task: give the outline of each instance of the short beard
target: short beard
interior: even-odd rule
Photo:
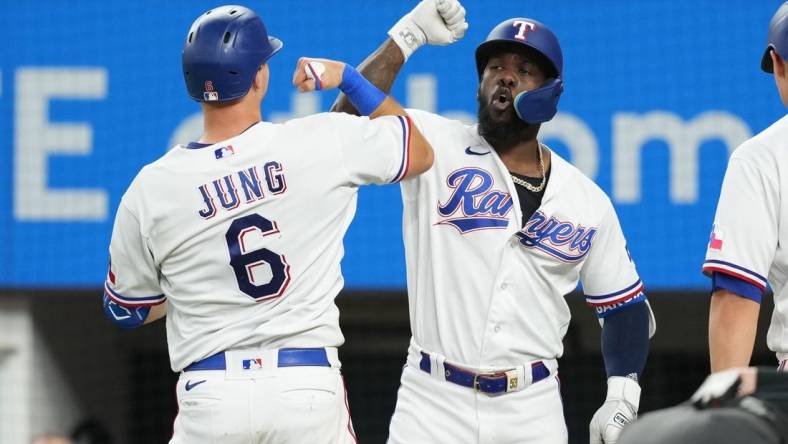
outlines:
[[[478,117],[478,133],[492,146],[498,150],[506,150],[522,142],[536,138],[540,125],[538,124],[530,124],[520,119],[512,107],[511,109],[496,119],[493,114],[488,98],[483,98],[480,94],[477,98],[478,106],[477,119]]]

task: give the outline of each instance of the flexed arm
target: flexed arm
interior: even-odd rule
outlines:
[[[404,108],[395,100],[375,87],[352,67],[341,62],[326,59],[300,58],[293,76],[293,83],[302,93],[322,89],[339,88],[362,114],[372,120],[379,117],[388,116],[407,116],[408,152],[408,164],[403,179],[419,174],[429,169],[433,162],[433,152],[432,147],[416,126],[410,124],[410,120]]]
[[[364,60],[357,68],[359,72],[382,91],[389,93],[394,82],[401,68],[413,52],[425,44],[438,45],[447,45],[457,41],[463,37],[468,27],[465,17],[465,10],[458,0],[423,0],[411,11],[400,19],[388,32],[389,38],[384,41],[379,48]],[[340,94],[330,110],[334,112],[342,112],[359,115],[358,110],[350,103],[345,94]]]

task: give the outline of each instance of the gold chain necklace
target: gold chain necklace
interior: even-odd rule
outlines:
[[[546,184],[546,176],[545,169],[542,152],[542,145],[539,143],[538,150],[539,163],[541,176],[541,182],[539,186],[535,186],[524,180],[517,177],[513,174],[510,173],[511,178],[516,185],[519,185],[524,187],[528,190],[532,192],[537,193],[541,192],[544,188]]]

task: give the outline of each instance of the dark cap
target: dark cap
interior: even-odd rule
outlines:
[[[773,65],[770,54],[773,49],[783,60],[788,60],[788,1],[782,4],[770,21],[767,40],[767,47],[762,58],[761,65],[762,70],[768,73],[773,73]]]

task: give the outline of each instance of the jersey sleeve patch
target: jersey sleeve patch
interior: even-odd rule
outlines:
[[[767,284],[767,280],[762,276],[748,269],[729,262],[710,259],[705,261],[702,269],[705,274],[710,275],[715,272],[722,273],[756,286],[761,292],[765,291]]]
[[[410,145],[410,139],[412,120],[407,116],[396,116],[399,120],[402,130],[402,160],[398,171],[391,183],[395,183],[401,181],[407,174],[409,167]]]
[[[734,276],[721,272],[712,272],[712,292],[713,292],[719,289],[725,289],[747,299],[753,300],[758,303],[761,303],[763,293],[762,289],[751,283]]]
[[[646,299],[643,282],[639,278],[635,283],[619,291],[602,295],[586,295],[586,301],[588,305],[594,308],[598,317],[603,318],[618,311],[623,308],[640,302],[644,302]]]
[[[152,296],[132,297],[124,296],[112,289],[109,282],[105,282],[104,288],[105,292],[105,295],[118,304],[124,307],[147,307],[161,304],[166,301],[166,296],[163,294]]]

